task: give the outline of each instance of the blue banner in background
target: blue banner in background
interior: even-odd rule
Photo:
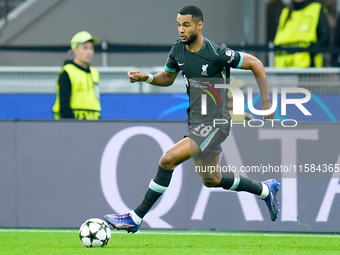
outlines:
[[[186,109],[190,103],[186,94],[101,94],[102,115],[102,119],[115,120],[185,120],[186,114]],[[53,119],[52,109],[55,99],[55,95],[49,94],[0,94],[0,119]],[[278,106],[276,111],[275,118],[280,120],[289,119],[294,119],[298,121],[326,121],[335,122],[340,120],[340,95],[336,94],[312,94],[311,100],[303,105],[312,115],[306,116],[294,105],[287,105],[287,116],[281,116],[281,98],[279,93],[278,98]],[[255,109],[261,109],[260,94],[254,94],[253,98],[253,102]],[[245,95],[245,111],[249,112],[247,105],[247,99]],[[299,98],[299,95],[289,95],[289,98]],[[262,116],[254,116],[258,119]]]
[[[184,94],[105,94],[101,96],[102,114],[102,119],[136,120],[185,120],[186,114],[186,110],[189,105],[188,95]]]

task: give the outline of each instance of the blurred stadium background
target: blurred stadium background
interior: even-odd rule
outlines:
[[[339,130],[340,110],[340,68],[330,67],[331,49],[325,49],[325,67],[317,69],[275,69],[272,65],[273,53],[268,46],[267,0],[196,0],[188,1],[142,0],[0,0],[0,139],[0,160],[1,164],[0,195],[0,227],[46,227],[77,228],[86,218],[99,217],[110,212],[122,213],[133,207],[142,199],[135,194],[143,194],[154,173],[163,149],[170,146],[186,133],[185,112],[188,103],[182,78],[178,77],[175,84],[168,88],[158,88],[145,84],[130,84],[126,77],[126,71],[137,68],[148,73],[162,71],[169,49],[178,36],[175,21],[176,14],[184,5],[195,4],[204,11],[204,35],[217,43],[224,43],[233,48],[252,53],[265,63],[270,86],[279,88],[288,86],[307,88],[312,94],[312,98],[305,106],[313,116],[305,116],[295,107],[287,107],[287,116],[281,116],[279,107],[276,115],[279,120],[294,119],[299,122],[298,127],[289,129],[279,126],[254,129],[236,126],[225,143],[222,164],[257,166],[264,165],[283,166],[327,165],[327,171],[321,175],[315,171],[306,176],[299,170],[292,175],[274,173],[283,185],[280,194],[283,215],[275,224],[270,222],[264,203],[244,194],[213,192],[203,187],[199,179],[191,177],[189,162],[178,168],[176,177],[167,196],[158,203],[145,221],[143,228],[209,229],[263,231],[340,232],[340,225],[337,214],[339,210],[340,176],[335,166],[340,164]],[[87,30],[100,40],[92,65],[98,67],[101,77],[102,122],[53,121],[51,108],[54,102],[56,77],[65,59],[73,56],[68,52],[70,39],[77,31]],[[254,87],[254,106],[259,109],[258,93],[250,72],[232,71],[232,77]],[[331,26],[334,27],[336,14],[340,7],[340,1],[325,1]],[[250,177],[258,179],[272,178],[273,174],[247,173]],[[135,184],[133,190],[125,185],[126,180]]]

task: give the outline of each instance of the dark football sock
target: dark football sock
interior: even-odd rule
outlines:
[[[221,188],[229,190],[232,185],[233,185],[234,181],[234,173],[230,172],[227,172],[222,174],[222,178],[220,184],[216,187],[223,187]]]
[[[231,173],[227,175],[223,176],[222,180],[218,186],[228,190],[242,191],[246,191],[256,195],[261,195],[263,187],[262,182],[246,178],[237,174],[236,173],[235,177],[233,173]]]
[[[161,167],[159,165],[158,170],[158,171],[154,178],[150,181],[149,187],[146,193],[142,202],[137,207],[134,211],[140,218],[143,218],[145,215],[151,208],[165,191],[169,185],[170,183],[171,177],[172,179],[173,170],[169,170]]]

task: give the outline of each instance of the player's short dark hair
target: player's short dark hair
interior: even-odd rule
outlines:
[[[188,5],[181,9],[179,12],[180,15],[192,15],[192,18],[195,19],[199,19],[199,21],[203,21],[203,14],[200,8],[197,7],[193,5]]]

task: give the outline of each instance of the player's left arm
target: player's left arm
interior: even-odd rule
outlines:
[[[267,81],[266,76],[265,69],[261,61],[252,55],[246,53],[242,53],[243,55],[243,60],[242,64],[240,68],[242,69],[251,70],[255,77],[260,90],[261,96],[261,106],[262,110],[267,110],[271,108],[271,101],[269,93]],[[264,116],[264,119],[273,119],[274,117],[274,113],[272,113],[272,114]]]

